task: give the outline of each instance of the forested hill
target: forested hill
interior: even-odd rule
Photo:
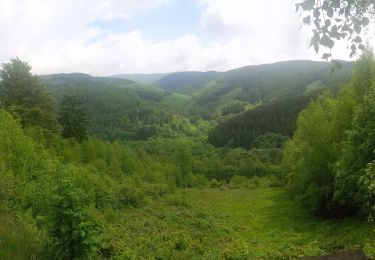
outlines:
[[[180,72],[172,73],[163,77],[158,81],[155,84],[161,88],[167,90],[179,93],[191,95],[203,88],[212,80],[216,79],[218,77],[224,73],[212,71],[208,72],[196,72],[190,71],[192,72]]]
[[[70,73],[66,74],[62,73],[60,74],[47,75],[41,76],[42,80],[48,85],[67,85],[69,84],[73,86],[76,85],[80,85],[103,86],[121,86],[133,84],[136,82],[128,79],[124,79],[107,77],[94,77],[90,75],[81,73]]]
[[[251,110],[245,112],[237,116],[224,120],[215,127],[209,134],[208,141],[212,144],[218,147],[228,146],[235,147],[242,147],[246,149],[250,149],[254,147],[254,143],[260,136],[264,136],[270,133],[276,134],[287,137],[291,137],[295,129],[298,115],[313,99],[317,97],[319,92],[314,92],[305,95],[278,100],[261,105]]]
[[[331,75],[331,63],[310,61],[286,61],[272,64],[259,65],[249,66],[229,71],[214,80],[195,96],[195,100],[200,104],[215,103],[219,103],[229,99],[244,101],[252,103],[268,101],[276,98],[301,95],[307,90],[310,85],[314,83],[317,87],[329,84],[335,87],[340,86],[350,78],[352,69],[352,63],[348,62],[341,62],[343,69],[337,70]]]
[[[223,117],[232,117],[256,105],[258,108],[243,115],[237,119],[226,121],[218,126],[210,135],[210,141],[214,144],[220,146],[230,144],[237,146],[249,147],[254,138],[267,132],[272,132],[288,135],[293,132],[296,116],[306,102],[305,98],[293,98],[318,89],[335,88],[342,85],[349,79],[352,69],[352,63],[342,62],[343,68],[330,74],[332,64],[323,62],[303,61],[289,61],[272,64],[249,66],[223,73],[215,72],[189,72],[173,73],[163,77],[163,74],[143,74],[137,79],[154,80],[161,77],[155,84],[140,83],[128,79],[108,77],[94,77],[83,73],[60,74],[41,76],[42,81],[47,87],[58,108],[63,95],[76,95],[80,96],[88,113],[89,133],[98,137],[111,140],[139,140],[161,135],[168,137],[183,134],[195,135],[197,127],[191,125],[191,121],[197,122],[202,119],[221,121]],[[284,127],[282,131],[270,126],[269,119],[276,118],[273,125],[280,121]],[[279,116],[280,110],[285,110],[283,116]]]
[[[165,128],[174,122],[188,100],[183,96],[162,90],[158,88],[134,82],[126,79],[122,79],[101,77],[94,77],[84,74],[75,73],[73,74],[60,74],[44,76],[40,77],[54,99],[57,111],[63,95],[78,95],[81,99],[87,111],[89,133],[95,136],[109,140],[135,140],[146,139],[161,132],[168,132],[164,135],[171,135],[173,131]]]
[[[223,146],[242,147],[247,149],[252,148],[253,142],[260,136],[270,133],[278,134],[291,137],[295,129],[297,117],[300,112],[305,108],[312,99],[316,97],[325,90],[330,90],[335,93],[338,91],[339,87],[345,84],[349,79],[352,71],[352,63],[345,62],[341,62],[342,68],[331,73],[330,64],[320,62],[304,61],[288,61],[267,65],[246,67],[226,73],[225,77],[217,79],[213,89],[222,96],[226,95],[240,101],[261,103],[256,108],[242,113],[245,109],[239,110],[234,109],[240,106],[227,106],[221,109],[221,114],[225,116],[213,130],[209,133],[209,142],[214,145],[219,147]],[[213,90],[210,96],[203,94],[199,102],[203,99],[205,103],[218,98]],[[230,94],[217,92],[221,85],[226,92],[225,86],[228,86]],[[236,80],[241,87],[230,87]],[[239,116],[233,116],[239,112]]]
[[[160,73],[146,74],[141,73],[137,74],[124,74],[114,75],[110,77],[113,78],[118,78],[127,79],[142,83],[146,83],[151,84],[156,82],[165,76],[169,75],[168,74]]]

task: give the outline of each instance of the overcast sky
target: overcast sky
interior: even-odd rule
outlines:
[[[64,72],[81,72],[96,75],[108,75],[124,73],[146,73],[197,70],[203,71],[214,70],[222,71],[246,65],[269,63],[277,61],[296,59],[320,59],[313,51],[307,49],[310,35],[307,30],[299,30],[300,18],[294,11],[294,0],[73,0],[0,0],[0,63],[6,62],[12,57],[17,56],[33,65],[33,73],[46,74]],[[347,48],[343,45],[334,51],[335,58],[348,59]]]

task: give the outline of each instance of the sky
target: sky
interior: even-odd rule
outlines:
[[[269,63],[286,60],[301,59],[319,60],[321,55],[317,55],[313,50],[308,48],[310,33],[307,29],[300,29],[301,19],[294,11],[294,0],[73,0],[0,0],[0,63],[6,62],[13,57],[18,57],[29,62],[33,68],[33,73],[40,74],[79,72],[100,76],[131,73],[163,73],[179,71],[225,71],[242,66]],[[349,59],[345,43],[340,45],[333,52],[335,59]]]

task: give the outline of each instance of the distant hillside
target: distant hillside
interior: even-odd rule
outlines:
[[[331,63],[310,61],[287,61],[270,64],[249,66],[229,71],[217,78],[199,93],[195,97],[196,102],[200,104],[215,103],[223,102],[229,99],[234,100],[246,101],[251,103],[255,103],[260,101],[265,102],[277,98],[291,96],[297,96],[303,94],[309,85],[317,81],[322,85],[328,83],[332,85],[340,85],[349,80],[352,69],[352,63],[346,62],[342,62],[343,68],[337,71],[331,75]]]
[[[69,74],[60,73],[62,74],[44,75],[40,76],[43,81],[47,84],[54,84],[52,85],[65,84],[78,85],[82,84],[84,85],[99,86],[103,86],[108,85],[115,86],[113,85],[119,86],[132,84],[136,83],[134,81],[127,79],[114,78],[106,77],[94,77],[90,75],[81,73],[67,73]]]
[[[207,83],[223,74],[219,72],[210,71],[212,72],[179,72],[170,74],[163,77],[158,81],[155,84],[159,86],[160,88],[171,91],[183,94],[191,95],[206,86]]]
[[[153,74],[123,74],[110,76],[113,78],[118,78],[127,79],[142,83],[146,83],[151,84],[156,82],[160,80],[160,79],[169,74],[161,73],[157,73]]]
[[[127,79],[108,77],[93,77],[89,75],[79,73],[50,75],[41,77],[58,104],[62,96],[66,94],[77,94],[82,96],[88,111],[90,124],[90,133],[106,139],[137,139],[152,136],[156,126],[160,127],[170,124],[174,115],[190,118],[193,123],[200,119],[222,121],[223,118],[231,118],[244,113],[255,106],[260,106],[254,111],[262,111],[260,120],[265,117],[264,108],[277,112],[279,106],[286,106],[283,100],[295,97],[300,97],[306,93],[323,90],[327,88],[337,89],[350,79],[352,68],[352,63],[342,62],[343,68],[331,74],[331,63],[307,61],[289,61],[270,64],[244,67],[223,73],[217,72],[182,72],[169,74],[161,78],[154,84],[144,84]],[[278,133],[278,131],[262,127],[261,131],[254,129],[255,123],[246,124],[234,123],[239,126],[232,127],[233,120],[217,127],[216,134],[211,134],[212,143],[220,146],[229,142],[236,145],[249,147],[253,137],[268,131]],[[242,144],[233,135],[248,131],[255,135]],[[288,130],[279,132],[283,134],[289,134],[295,119],[294,115],[299,112],[297,104],[294,112],[290,112],[291,118],[288,118]],[[159,77],[164,74],[144,75],[145,78]],[[234,129],[231,133],[223,131],[221,127]],[[243,116],[239,120],[248,120]],[[146,134],[140,134],[141,129]],[[279,116],[276,112],[275,119]]]
[[[209,142],[217,147],[226,146],[251,148],[255,139],[259,136],[269,133],[275,133],[290,137],[294,131],[298,114],[307,106],[311,99],[315,98],[323,91],[329,89],[335,92],[351,78],[353,64],[348,62],[342,62],[343,68],[331,73],[331,63],[304,61],[292,61],[260,66],[251,66],[228,72],[216,80],[211,87],[195,97],[195,101],[206,107],[218,106],[224,102],[232,102],[232,106],[222,107],[221,112],[223,118],[215,128],[209,133]],[[260,104],[255,108],[243,113],[243,103],[233,103],[235,100]]]
[[[42,80],[47,87],[51,95],[55,100],[57,110],[63,95],[80,95],[88,114],[89,126],[89,133],[105,139],[113,140],[117,139],[122,140],[137,140],[146,138],[155,134],[155,126],[161,126],[172,122],[173,116],[179,113],[188,100],[183,96],[162,90],[158,88],[140,84],[129,80],[100,77],[92,77],[89,75],[73,73],[75,74],[61,74],[41,76]]]
[[[220,147],[226,146],[237,147],[242,147],[246,149],[252,148],[253,144],[257,137],[270,133],[279,134],[285,136],[291,136],[295,130],[298,114],[308,105],[310,101],[318,96],[319,92],[314,92],[297,97],[292,97],[267,103],[234,117],[231,117],[220,122],[209,134],[208,141],[215,146]]]

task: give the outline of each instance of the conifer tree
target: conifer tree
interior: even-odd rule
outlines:
[[[63,128],[62,133],[63,138],[75,138],[79,143],[86,139],[88,134],[87,131],[87,126],[86,111],[83,107],[79,96],[75,95],[73,96],[64,96],[61,102],[59,118],[58,119]]]
[[[12,58],[9,63],[2,64],[0,71],[0,97],[1,105],[15,116],[20,118],[21,123],[23,127],[33,126],[55,131],[57,124],[52,112],[53,110],[53,103],[51,98],[37,76],[31,74],[31,67],[28,63],[23,61],[18,58]]]

